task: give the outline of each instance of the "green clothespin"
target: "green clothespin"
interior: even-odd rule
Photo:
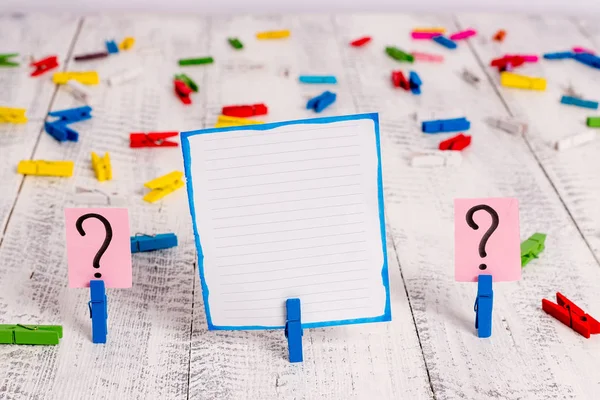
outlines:
[[[243,48],[243,44],[239,40],[238,38],[228,38],[228,41],[230,45],[234,48],[238,50]]]
[[[536,233],[522,243],[520,247],[521,253],[521,263],[523,267],[529,263],[532,259],[537,258],[540,253],[545,249],[545,245],[546,234],[540,233]]]
[[[390,46],[385,48],[385,50],[388,55],[394,59],[398,61],[405,62],[413,63],[414,62],[414,58],[415,57],[410,54],[406,53],[399,49],[395,47]]]
[[[15,67],[19,66],[19,63],[13,61],[9,61],[9,59],[15,57],[19,55],[18,53],[12,53],[8,54],[0,54],[0,67]]]
[[[62,338],[62,326],[58,325],[23,325],[19,324],[15,325],[5,324],[0,324],[0,344],[18,344],[41,345],[55,345],[59,343],[59,339]]]
[[[198,92],[198,85],[189,77],[185,74],[177,74],[174,79],[182,81],[194,92]]]
[[[212,57],[202,57],[204,58],[200,58],[180,59],[178,62],[180,66],[200,65],[207,64],[212,64],[214,61]]]

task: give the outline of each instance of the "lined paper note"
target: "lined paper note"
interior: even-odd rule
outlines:
[[[182,140],[194,227],[199,238],[200,270],[210,329],[253,329],[283,327],[285,323],[285,299],[298,297],[301,301],[303,326],[316,326],[389,320],[389,292],[385,254],[385,248],[376,115],[362,115],[235,128],[216,129],[183,133]]]

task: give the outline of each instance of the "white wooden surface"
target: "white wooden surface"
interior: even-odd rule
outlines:
[[[0,233],[0,323],[60,323],[66,334],[57,347],[0,346],[0,399],[321,399],[550,399],[594,399],[600,386],[600,373],[597,368],[598,338],[585,339],[542,312],[540,302],[560,291],[595,316],[600,317],[600,233],[598,158],[600,141],[559,154],[551,143],[582,128],[587,112],[558,104],[562,86],[570,84],[591,99],[598,99],[598,72],[570,61],[541,62],[522,71],[547,77],[547,92],[523,92],[497,87],[497,73],[486,66],[491,58],[506,53],[560,51],[573,45],[600,46],[600,33],[591,21],[535,17],[466,14],[454,16],[414,15],[328,15],[229,17],[134,15],[88,16],[0,15],[0,52],[33,53],[37,59],[50,54],[64,56],[101,50],[105,39],[135,36],[135,51],[88,63],[60,63],[67,70],[97,69],[103,79],[122,69],[143,65],[145,74],[138,80],[115,88],[102,84],[92,89],[93,119],[72,126],[80,132],[80,142],[59,144],[41,129],[45,112],[81,105],[62,88],[56,90],[48,77],[28,78],[27,68],[0,70],[2,105],[28,107],[30,122],[23,126],[0,125]],[[304,364],[292,365],[286,360],[287,344],[282,332],[207,332],[195,261],[196,257],[185,191],[180,191],[153,205],[142,202],[143,182],[181,167],[180,149],[129,149],[127,141],[131,131],[199,129],[213,125],[222,104],[265,102],[270,106],[269,121],[312,117],[303,104],[324,88],[297,84],[296,77],[301,74],[336,74],[338,100],[324,115],[364,112],[380,112],[393,322],[304,331]],[[109,343],[92,345],[86,290],[67,289],[63,207],[91,205],[76,198],[76,187],[119,194],[129,208],[132,233],[176,232],[181,244],[172,250],[134,255],[134,287],[129,290],[109,290]],[[476,285],[453,282],[453,201],[454,197],[513,196],[519,198],[522,239],[537,231],[549,234],[544,254],[525,268],[521,282],[496,285],[492,339],[478,339],[473,325]],[[472,121],[473,145],[465,151],[463,165],[456,168],[418,169],[409,167],[407,157],[414,151],[434,148],[444,135],[423,135],[413,113],[459,109]],[[432,43],[411,42],[408,33],[415,26],[444,25],[450,30],[474,26],[482,35],[450,52]],[[178,58],[214,55],[216,64],[185,69],[201,86],[192,106],[184,107],[172,93],[171,78]],[[23,177],[15,173],[17,161],[27,158],[75,160],[75,174],[71,179]],[[400,65],[383,54],[386,45],[445,54],[444,64]],[[420,98],[389,86],[390,70],[415,68],[425,81]],[[526,119],[531,129],[526,137],[515,137],[486,126],[484,119],[510,115]],[[90,151],[111,153],[115,180],[105,183],[96,182],[89,163]],[[255,42],[255,31],[288,27],[293,33],[289,41]],[[465,66],[483,79],[477,88],[464,83],[458,75]],[[373,44],[359,50],[348,46],[350,40],[366,34],[374,36]],[[499,46],[488,39],[500,27],[508,31],[507,41]],[[239,36],[246,48],[234,52],[225,41],[228,36]]]

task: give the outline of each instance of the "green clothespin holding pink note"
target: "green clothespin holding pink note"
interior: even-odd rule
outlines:
[[[0,67],[15,67],[19,66],[19,63],[12,61],[8,60],[11,58],[15,57],[19,55],[18,53],[11,53],[7,54],[0,54]]]

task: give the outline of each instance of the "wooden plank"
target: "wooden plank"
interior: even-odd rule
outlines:
[[[389,271],[391,284],[393,322],[387,323],[304,330],[304,362],[300,365],[290,364],[287,358],[287,342],[282,331],[208,331],[200,291],[196,289],[194,307],[194,331],[191,357],[190,398],[220,399],[225,398],[271,399],[314,398],[405,398],[426,399],[432,396],[413,322],[393,248],[389,243]],[[223,105],[265,102],[269,108],[268,121],[309,118],[318,116],[305,108],[306,101],[327,89],[338,94],[338,102],[318,115],[337,115],[356,112],[349,82],[346,77],[334,26],[329,15],[296,16],[217,17],[212,20],[209,52],[215,56],[217,67],[207,70],[204,86],[207,94],[208,124],[212,124]],[[296,81],[299,74],[321,74],[336,75],[342,82],[338,85],[301,85]],[[288,28],[293,32],[289,39],[277,41],[257,41],[254,36],[257,31]],[[239,37],[246,47],[241,52],[227,46],[226,37]]]
[[[0,107],[27,108],[28,124],[0,124],[0,158],[4,167],[0,170],[0,185],[2,192],[0,199],[0,242],[11,211],[23,180],[21,175],[16,174],[16,166],[20,160],[30,158],[36,145],[55,87],[51,80],[51,72],[37,77],[29,77],[34,68],[29,66],[32,57],[36,60],[57,54],[61,69],[78,27],[79,18],[72,15],[55,14],[51,16],[42,14],[0,14],[0,48],[2,53],[20,53],[13,60],[20,63],[19,67],[10,68],[0,67]]]
[[[586,131],[586,116],[598,115],[598,111],[560,104],[560,99],[570,87],[585,99],[599,100],[600,81],[598,81],[598,70],[586,66],[573,60],[544,60],[518,68],[515,72],[524,75],[546,77],[547,89],[543,92],[505,88],[500,86],[498,73],[488,66],[490,60],[507,53],[533,53],[541,55],[548,52],[567,51],[576,45],[593,49],[594,43],[582,35],[578,26],[566,18],[514,16],[514,30],[508,31],[504,44],[491,43],[489,39],[506,20],[497,16],[474,14],[459,15],[461,26],[473,26],[481,35],[471,43],[485,66],[486,72],[497,88],[511,114],[530,122],[530,128],[525,140],[553,184],[586,241],[595,254],[596,260],[600,260],[600,237],[597,232],[600,221],[600,209],[596,206],[600,188],[600,181],[596,172],[600,167],[600,160],[595,156],[600,149],[600,140],[564,151],[555,150],[555,145],[558,140]]]
[[[347,81],[359,111],[380,111],[387,215],[435,395],[438,399],[461,398],[592,398],[598,388],[599,372],[593,368],[597,342],[586,340],[544,313],[539,306],[542,298],[552,298],[558,289],[591,312],[600,308],[597,295],[600,285],[600,269],[561,201],[523,139],[486,127],[485,117],[507,115],[505,108],[486,79],[476,88],[464,82],[459,73],[465,67],[483,77],[478,61],[465,43],[452,52],[433,43],[410,41],[409,31],[415,26],[446,26],[452,31],[456,29],[452,18],[418,15],[339,16],[337,22]],[[546,249],[540,258],[525,267],[521,282],[495,285],[492,339],[479,339],[475,333],[473,305],[476,294],[476,284],[455,284],[453,276],[453,198],[488,197],[518,197],[523,240],[535,231],[548,233]],[[411,114],[418,111],[445,110],[460,108],[472,122],[473,143],[464,153],[463,165],[455,168],[411,168],[407,161],[412,152],[436,148],[438,143],[450,135],[424,135]],[[382,50],[385,45],[446,55],[444,64],[400,64],[386,57]],[[423,82],[423,94],[418,97],[391,87],[389,76],[391,69],[418,70]],[[498,16],[495,21],[476,25],[484,32],[503,27],[511,34],[517,24],[505,16]],[[362,50],[343,45],[353,39],[368,34],[374,37],[373,43]]]
[[[10,398],[122,398],[135,399],[158,398],[185,398],[188,391],[189,354],[195,269],[195,250],[185,190],[180,190],[154,205],[142,201],[144,182],[182,167],[180,148],[152,149],[129,149],[128,137],[131,131],[182,130],[200,127],[204,108],[199,100],[186,108],[173,93],[172,76],[178,69],[175,59],[206,52],[207,22],[203,17],[136,16],[102,16],[86,18],[73,54],[102,51],[106,39],[122,40],[126,36],[134,36],[137,41],[132,52],[113,55],[104,60],[69,64],[69,70],[98,70],[102,80],[100,85],[90,88],[92,93],[93,119],[70,125],[81,134],[78,142],[59,143],[43,132],[34,158],[74,160],[76,164],[73,178],[27,177],[11,219],[0,253],[0,316],[6,322],[63,324],[65,334],[58,347],[0,346],[0,388]],[[151,253],[136,253],[133,258],[133,289],[108,289],[109,306],[109,332],[106,346],[91,343],[91,325],[88,308],[89,289],[67,289],[67,276],[63,208],[94,205],[75,196],[76,187],[120,194],[129,210],[131,233],[150,233],[176,232],[181,243],[177,248]],[[110,182],[97,182],[90,165],[90,151],[111,153],[114,179]],[[106,86],[106,77],[120,70],[144,66],[144,75],[137,81],[115,87]],[[51,109],[60,110],[82,105],[61,87]],[[190,74],[202,82],[202,69],[197,69]]]

